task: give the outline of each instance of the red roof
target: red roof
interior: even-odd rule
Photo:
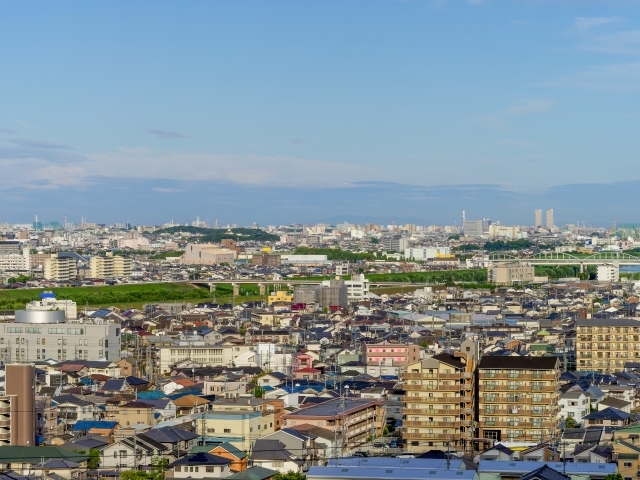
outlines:
[[[297,373],[298,372],[305,372],[312,373],[321,372],[321,370],[309,367],[307,367],[305,368],[294,371]]]

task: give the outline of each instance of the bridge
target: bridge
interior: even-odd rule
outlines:
[[[550,265],[554,266],[565,265],[580,265],[582,272],[585,265],[597,265],[612,264],[620,266],[636,265],[640,265],[640,257],[621,252],[602,252],[590,255],[576,255],[567,253],[545,252],[533,255],[518,256],[513,254],[497,253],[489,255],[488,260],[495,264],[503,263],[524,262],[533,265]]]

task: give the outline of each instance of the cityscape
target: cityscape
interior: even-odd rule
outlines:
[[[640,476],[640,230],[637,167],[639,3],[626,1],[367,0],[327,1],[49,2],[5,3],[0,21],[0,55],[4,69],[0,122],[0,480],[638,480]]]

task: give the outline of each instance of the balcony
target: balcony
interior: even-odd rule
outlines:
[[[0,427],[10,427],[11,425],[11,420],[7,418],[5,419],[0,419]]]
[[[405,397],[404,400],[405,403],[418,404],[459,404],[461,400],[461,396],[455,396],[451,397]]]
[[[507,373],[503,373],[489,374],[481,371],[479,374],[479,380],[512,380],[516,381],[531,380],[540,380],[557,381],[558,376],[554,374],[541,374],[535,373],[531,374],[520,373],[519,375],[515,375]]]
[[[403,421],[403,427],[419,428],[434,427],[451,428],[455,428],[460,423],[458,418],[454,418],[453,421],[447,421],[449,422],[441,421]]]
[[[416,440],[420,439],[431,440],[435,439],[448,440],[452,441],[454,440],[458,440],[462,437],[460,433],[451,434],[421,433],[412,433],[404,432],[401,436],[405,439]]]
[[[410,415],[415,414],[420,415],[441,416],[445,415],[450,416],[458,415],[461,413],[461,409],[423,409],[403,408],[402,413],[405,415]],[[464,409],[469,411],[471,414],[471,409]]]
[[[0,414],[9,414],[11,410],[11,409],[10,405],[3,405],[5,406],[0,406]]]

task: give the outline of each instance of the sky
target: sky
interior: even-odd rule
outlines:
[[[204,219],[243,224],[305,223],[346,219],[405,219],[418,223],[459,224],[463,208],[469,218],[489,218],[505,223],[532,224],[534,208],[554,208],[557,224],[583,222],[596,225],[638,221],[640,94],[640,2],[616,0],[502,0],[218,1],[5,2],[0,20],[0,221],[61,221],[66,214],[69,221],[156,223]]]

